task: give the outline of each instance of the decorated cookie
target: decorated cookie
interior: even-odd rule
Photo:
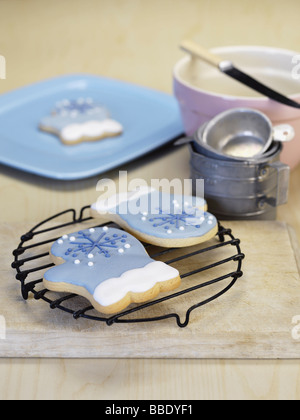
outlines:
[[[74,293],[83,296],[89,300],[97,311],[107,314],[114,314],[124,309],[133,302],[137,303],[151,300],[161,292],[172,290],[180,285],[181,281],[179,273],[176,269],[162,262],[156,261],[150,258],[142,244],[135,238],[129,234],[119,229],[104,227],[83,230],[73,234],[64,236],[56,241],[51,248],[51,254],[53,261],[56,265],[46,272],[43,279],[44,285],[47,289],[53,291]]]
[[[177,195],[169,195],[150,188],[141,188],[133,192],[116,195],[106,200],[100,200],[91,206],[91,216],[103,220],[116,222],[120,226],[135,236],[142,241],[155,245],[165,247],[183,247],[195,245],[207,241],[216,235],[218,231],[218,223],[215,216],[207,212],[207,205],[205,200],[197,197]]]
[[[107,110],[103,107],[97,104],[90,98],[80,98],[76,100],[63,100],[57,103],[55,108],[51,115],[44,117],[40,123],[39,128],[43,131],[55,134],[59,137],[64,144],[71,145],[86,141],[93,141],[108,137],[116,136],[121,134],[123,130],[122,124],[110,118]]]

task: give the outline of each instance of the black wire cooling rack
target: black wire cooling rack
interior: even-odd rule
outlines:
[[[132,323],[151,322],[175,318],[178,326],[182,328],[189,324],[191,312],[215,300],[229,291],[243,274],[242,269],[242,262],[245,256],[241,251],[240,240],[234,236],[231,230],[223,227],[220,223],[216,243],[208,247],[199,249],[192,248],[166,249],[151,248],[150,257],[154,259],[167,258],[166,263],[170,265],[205,254],[207,255],[214,250],[226,247],[234,250],[234,254],[204,266],[199,266],[191,271],[181,274],[181,278],[184,279],[230,262],[236,262],[236,270],[228,272],[224,269],[224,274],[203,283],[199,283],[187,288],[149,302],[135,306],[113,316],[102,317],[97,311],[96,315],[93,306],[87,306],[86,301],[82,300],[78,304],[78,296],[74,294],[66,294],[62,293],[54,297],[47,289],[43,288],[43,278],[31,279],[39,273],[43,273],[55,264],[50,261],[49,251],[45,251],[45,246],[50,247],[60,236],[52,236],[61,229],[88,222],[96,222],[94,218],[84,215],[89,211],[90,205],[81,209],[79,214],[73,209],[66,210],[43,221],[22,236],[18,248],[13,251],[14,259],[11,267],[17,271],[16,278],[21,284],[21,293],[24,300],[28,299],[31,292],[37,301],[41,300],[47,302],[52,309],[58,309],[68,313],[75,319],[82,318],[103,322],[110,326],[116,323]],[[178,313],[174,312],[150,317],[139,317],[139,312],[143,310],[193,292],[199,289],[205,288],[218,283],[222,284],[225,280],[229,280],[229,284],[220,291],[199,302],[194,302],[192,306],[187,309],[183,322]],[[44,234],[51,234],[51,238],[47,238],[39,241],[33,241]],[[58,224],[58,220],[63,216],[71,219]],[[69,307],[72,301],[76,302],[75,307]],[[172,256],[173,251],[177,251],[177,257]],[[108,222],[107,226],[117,226]],[[92,226],[96,227],[105,226],[103,224]],[[145,247],[150,249],[150,245],[144,244]],[[184,255],[184,250],[188,252]],[[127,317],[133,315],[133,318]]]

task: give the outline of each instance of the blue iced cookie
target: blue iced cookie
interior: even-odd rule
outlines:
[[[216,235],[218,231],[218,223],[216,217],[207,212],[207,205],[204,199],[192,196],[174,195],[166,194],[150,188],[141,188],[133,192],[116,195],[106,200],[99,199],[96,203],[91,206],[91,213],[92,217],[99,218],[103,220],[115,222],[142,241],[155,245],[165,247],[183,247],[195,245],[207,241]]]
[[[70,100],[66,99],[57,103],[51,115],[44,117],[39,124],[39,128],[43,131],[57,135],[65,145],[73,145],[85,141],[93,141],[108,137],[116,136],[121,134],[123,130],[122,124],[110,118],[107,109],[94,102],[92,98],[80,98],[75,100]]]
[[[56,265],[45,273],[43,281],[45,287],[52,291],[73,293],[83,296],[89,300],[97,311],[107,314],[113,314],[123,310],[132,303],[144,302],[152,299],[162,292],[172,290],[180,285],[181,281],[179,273],[176,269],[162,262],[151,259],[140,242],[130,234],[119,229],[104,227],[83,230],[70,235],[66,235],[56,241],[51,248],[51,257]]]

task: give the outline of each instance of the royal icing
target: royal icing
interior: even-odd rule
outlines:
[[[116,212],[119,207],[120,211],[120,206],[125,205],[126,210],[129,202],[135,202],[140,199],[144,196],[148,199],[149,194],[156,191],[154,188],[148,187],[141,187],[131,192],[126,192],[118,194],[113,195],[108,198],[104,200],[100,198],[96,203],[92,205],[92,208],[96,210],[99,214],[101,213],[105,214],[108,212]]]
[[[115,304],[125,297],[127,293],[131,292],[135,293],[144,292],[154,287],[156,283],[168,281],[179,276],[178,271],[164,263],[155,261],[149,257],[141,243],[131,235],[119,229],[105,227],[82,230],[70,236],[60,238],[53,245],[51,250],[52,256],[61,258],[64,262],[50,269],[45,273],[44,277],[47,282],[67,284],[84,287],[97,303],[103,306],[109,306]]]
[[[96,288],[93,296],[95,300],[103,306],[108,306],[122,299],[128,292],[143,293],[153,288],[158,281],[162,282],[171,280],[180,274],[173,268],[163,263],[164,262],[154,261],[156,262],[151,262],[143,268],[139,268],[127,271],[117,278],[112,278],[102,283]]]
[[[110,119],[102,121],[89,121],[85,123],[79,124],[71,124],[64,127],[61,131],[61,137],[66,141],[71,142],[75,142],[79,140],[84,137],[87,138],[91,138],[102,137],[109,134],[119,134],[122,130],[122,126],[117,122]]]
[[[106,108],[97,104],[90,98],[80,98],[76,100],[68,100],[66,99],[57,103],[55,108],[51,115],[43,118],[40,124],[40,128],[45,131],[55,132],[65,143],[78,143],[81,139],[92,140],[107,136],[115,136],[122,133],[123,129],[122,125],[117,121],[111,119]]]

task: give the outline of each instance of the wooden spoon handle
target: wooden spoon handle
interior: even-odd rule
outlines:
[[[189,40],[186,40],[181,43],[180,48],[186,52],[191,54],[197,57],[218,68],[219,68],[220,63],[224,61],[223,59],[213,54],[209,51],[207,50],[203,47],[194,42]]]

